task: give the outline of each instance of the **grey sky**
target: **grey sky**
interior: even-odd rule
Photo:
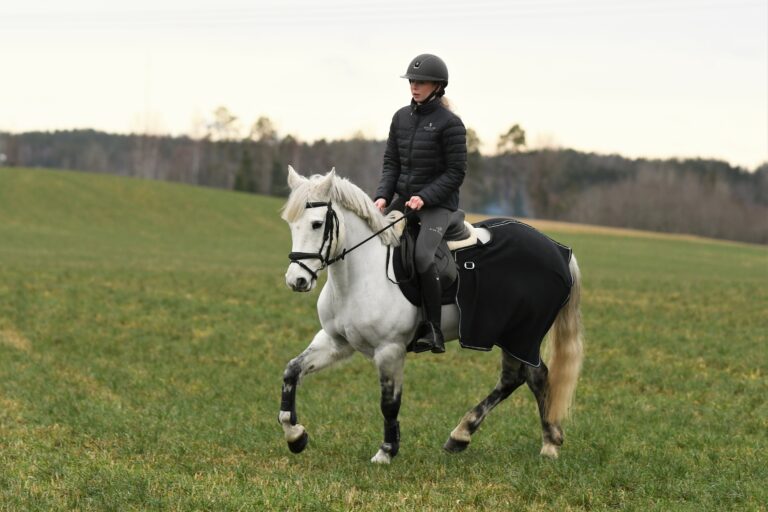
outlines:
[[[393,112],[408,101],[407,83],[399,78],[412,56],[424,52],[436,53],[447,61],[452,76],[448,94],[465,123],[476,130],[491,153],[498,135],[515,122],[527,129],[532,145],[552,144],[586,150],[652,157],[685,156],[717,157],[751,168],[768,159],[768,3],[764,0],[632,0],[450,1],[281,1],[138,1],[128,2],[0,0],[0,50],[3,78],[0,87],[0,129],[16,131],[84,127],[123,132],[147,130],[190,134],[218,105],[226,105],[247,126],[263,114],[273,119],[281,134],[291,133],[303,140],[347,137],[358,131],[383,139]]]

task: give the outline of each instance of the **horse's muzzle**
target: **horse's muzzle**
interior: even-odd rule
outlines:
[[[311,291],[314,287],[315,281],[313,278],[308,278],[300,276],[290,277],[287,274],[286,279],[286,283],[288,287],[292,290],[296,292],[307,292]]]
[[[295,283],[291,285],[292,291],[303,292],[307,292],[311,290],[312,286],[311,280],[308,280],[302,277],[296,279]]]

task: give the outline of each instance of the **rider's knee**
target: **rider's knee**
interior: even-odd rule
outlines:
[[[418,251],[415,257],[415,264],[417,272],[421,274],[427,272],[434,263],[435,259],[434,255],[424,254],[419,254]]]

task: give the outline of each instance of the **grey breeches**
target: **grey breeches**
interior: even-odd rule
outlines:
[[[435,261],[435,254],[439,245],[445,234],[453,216],[453,212],[445,208],[439,207],[427,207],[415,212],[419,218],[421,225],[415,248],[415,259],[416,269],[419,274],[426,272]]]

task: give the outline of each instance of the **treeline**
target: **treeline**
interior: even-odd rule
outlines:
[[[479,158],[477,177],[468,184],[473,193],[473,201],[483,212],[503,214],[509,212],[519,216],[675,233],[683,233],[763,244],[768,243],[768,163],[751,172],[721,161],[700,159],[668,160],[629,159],[614,155],[597,155],[568,150],[540,150],[489,158]]]
[[[470,140],[469,171],[462,192],[462,207],[468,211],[500,215],[570,221],[602,225],[691,234],[764,244],[768,242],[768,163],[751,172],[714,159],[664,160],[630,159],[615,155],[600,155],[564,149],[525,150],[524,144],[507,144],[511,134],[500,137],[498,156],[483,156],[477,150],[477,140]],[[303,142],[291,136],[278,137],[265,117],[256,122],[247,138],[234,139],[214,130],[200,138],[141,135],[118,135],[89,130],[26,133],[18,134],[0,133],[0,165],[70,169],[177,182],[279,196],[287,193],[285,181],[289,163],[305,174],[327,171],[332,167],[370,193],[377,187],[385,143],[358,137],[350,140]]]

